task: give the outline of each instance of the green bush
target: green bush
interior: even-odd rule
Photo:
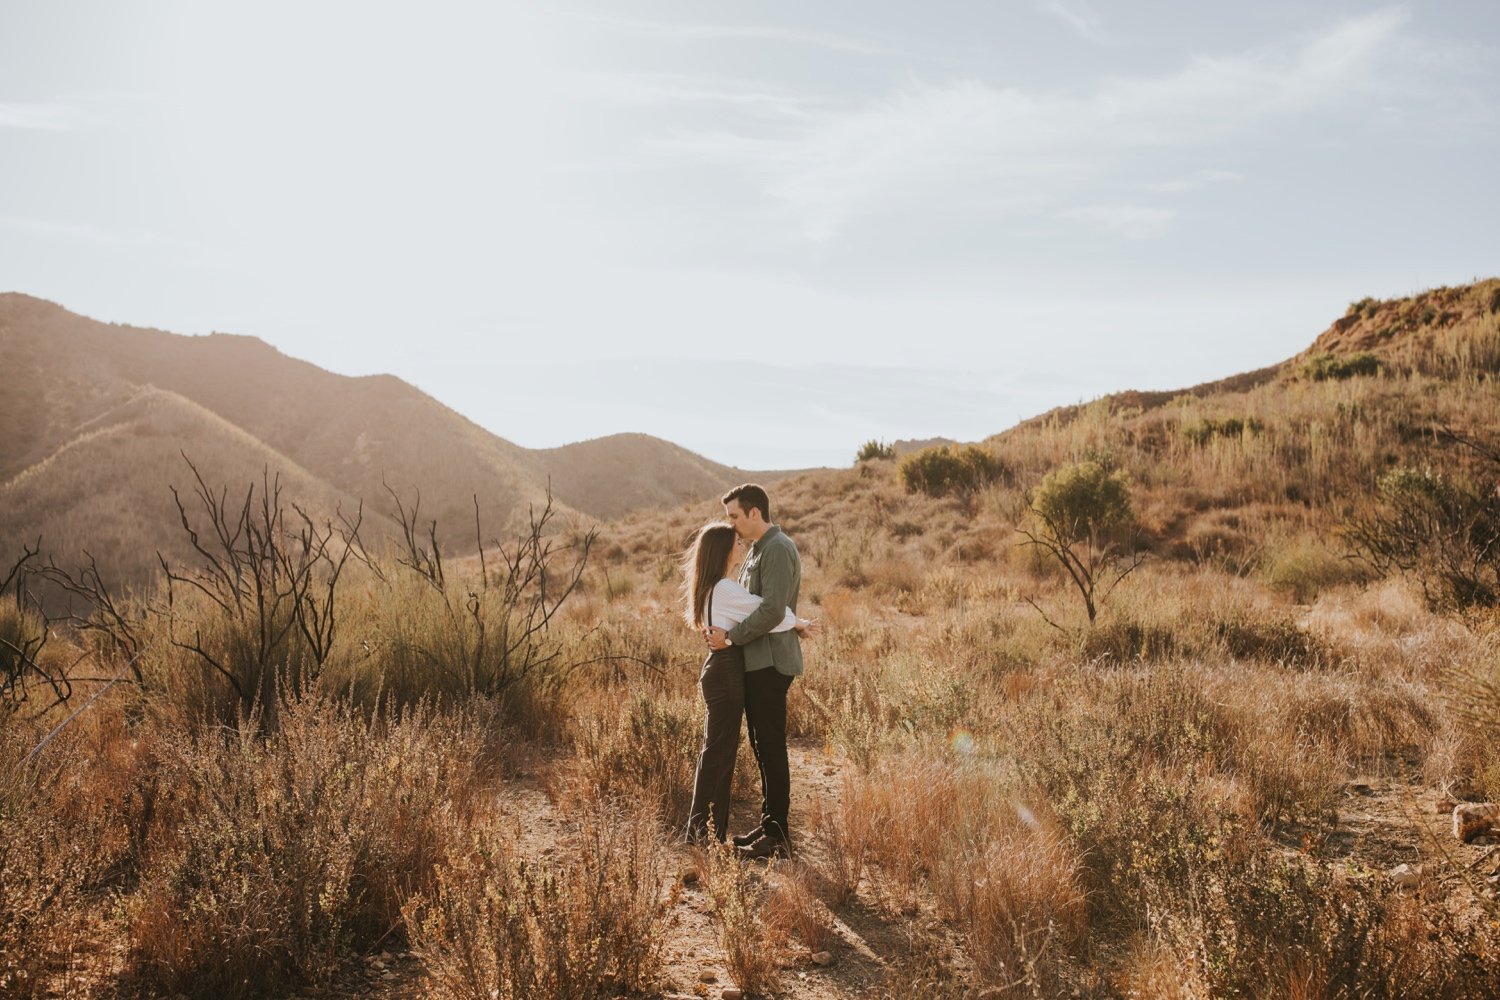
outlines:
[[[1238,659],[1250,659],[1296,666],[1312,666],[1325,661],[1330,654],[1316,637],[1299,625],[1291,614],[1258,615],[1241,611],[1222,617],[1213,623],[1214,635],[1229,655]]]
[[[1315,355],[1306,362],[1303,369],[1304,375],[1314,381],[1335,380],[1344,380],[1352,377],[1379,375],[1384,363],[1373,352],[1360,352],[1355,354],[1341,355],[1329,353]]]
[[[1338,585],[1361,582],[1369,576],[1364,567],[1313,537],[1299,536],[1267,550],[1262,557],[1261,573],[1272,588],[1303,604],[1311,603],[1320,593]]]
[[[1055,532],[1060,543],[1066,545],[1092,537],[1106,537],[1132,520],[1132,511],[1127,481],[1123,472],[1109,469],[1097,461],[1090,460],[1055,470],[1046,476],[1035,492],[1032,508]]]
[[[1034,492],[1029,509],[1031,523],[1017,527],[1026,540],[1021,544],[1039,547],[1054,556],[1080,593],[1090,627],[1095,624],[1100,603],[1107,598],[1117,584],[1142,564],[1143,553],[1132,544],[1126,552],[1125,537],[1134,520],[1125,474],[1092,459],[1055,470],[1048,474]]]
[[[856,456],[856,464],[876,459],[895,459],[896,451],[893,444],[875,439],[871,439],[863,444],[859,449]]]
[[[933,447],[909,456],[902,461],[899,469],[902,482],[908,492],[921,492],[934,497],[949,495],[970,495],[1006,476],[1008,471],[1002,462],[987,449],[977,445]]]
[[[1203,418],[1192,424],[1184,426],[1182,430],[1183,435],[1194,444],[1202,445],[1217,437],[1237,438],[1261,433],[1264,429],[1264,424],[1258,419],[1253,417],[1247,418],[1229,417],[1220,419],[1214,418]]]

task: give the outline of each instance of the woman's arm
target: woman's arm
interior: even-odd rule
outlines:
[[[714,593],[714,604],[715,616],[728,622],[731,627],[738,624],[762,607],[762,599],[752,594],[736,581],[726,579],[717,584]],[[783,632],[795,629],[800,621],[790,609],[786,608],[781,620],[768,631]]]

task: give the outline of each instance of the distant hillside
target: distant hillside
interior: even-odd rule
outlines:
[[[768,483],[787,473],[747,472],[718,464],[685,449],[643,434],[619,434],[531,453],[539,471],[550,478],[555,495],[570,504],[601,518],[615,518],[637,509],[678,503],[694,498],[722,495],[723,490],[752,478]]]
[[[777,515],[818,570],[808,569],[808,594],[871,584],[898,605],[926,584],[914,565],[938,574],[953,563],[1031,558],[1016,546],[1016,526],[1028,492],[1055,468],[1092,458],[1126,471],[1144,543],[1155,558],[1258,575],[1304,600],[1309,592],[1359,573],[1338,533],[1345,516],[1372,500],[1380,477],[1395,467],[1431,468],[1455,477],[1482,470],[1489,461],[1445,431],[1500,449],[1500,278],[1388,301],[1360,300],[1298,355],[1276,365],[1184,389],[1158,392],[1125,391],[1045,413],[981,441],[1007,472],[977,503],[908,493],[901,488],[897,461],[866,462],[852,469],[803,472],[772,491]],[[701,503],[669,512],[637,511],[614,527],[606,551],[636,563],[647,574],[667,571],[660,561],[685,544],[691,530],[716,511]],[[861,530],[850,529],[849,511],[859,511]]]
[[[172,549],[180,532],[167,484],[186,485],[191,476],[179,452],[185,452],[225,485],[258,481],[264,468],[282,472],[288,495],[309,503],[388,510],[387,482],[411,500],[420,488],[422,521],[437,519],[444,546],[457,553],[472,549],[475,496],[488,534],[506,535],[545,501],[549,480],[560,515],[586,521],[721,490],[754,474],[715,464],[670,443],[642,435],[624,435],[553,449],[529,450],[497,437],[394,376],[344,377],[287,356],[254,337],[219,334],[195,337],[94,321],[40,299],[14,293],[0,295],[0,369],[8,374],[0,414],[0,558],[38,536],[61,558],[86,545],[113,571],[133,580],[151,573],[157,548]]]

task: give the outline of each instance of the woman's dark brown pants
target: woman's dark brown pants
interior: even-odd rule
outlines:
[[[700,684],[706,707],[705,732],[698,762],[691,808],[685,835],[692,841],[704,836],[710,831],[721,843],[727,838],[731,791],[745,702],[745,678],[743,650],[736,645],[709,653],[702,669]]]

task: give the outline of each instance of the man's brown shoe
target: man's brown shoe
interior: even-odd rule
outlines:
[[[791,855],[789,843],[786,839],[767,835],[763,835],[748,846],[741,846],[736,849],[737,856],[744,860],[753,860],[774,858],[789,859]]]

